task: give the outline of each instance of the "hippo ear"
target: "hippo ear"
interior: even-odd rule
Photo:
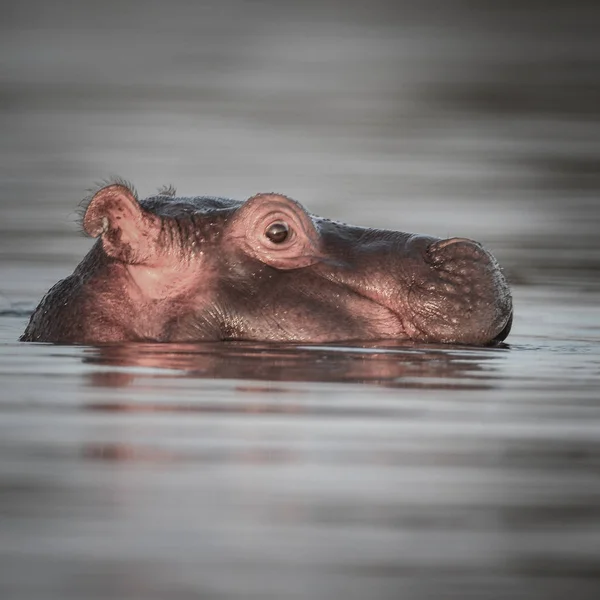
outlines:
[[[284,270],[294,269],[308,266],[322,260],[322,254],[320,248],[320,237],[309,215],[299,203],[284,196],[276,194],[259,194],[247,200],[236,212],[231,225],[233,237],[238,239],[246,252],[269,266]]]
[[[129,263],[141,263],[151,252],[156,235],[160,228],[158,217],[146,211],[141,207],[132,191],[127,186],[120,184],[113,184],[100,189],[92,198],[88,205],[83,218],[83,226],[86,232],[93,237],[101,236],[104,249],[108,255]]]

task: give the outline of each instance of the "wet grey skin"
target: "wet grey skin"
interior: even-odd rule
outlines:
[[[34,312],[21,341],[92,344],[128,341],[177,342],[240,340],[316,343],[352,340],[407,340],[485,345],[505,340],[512,322],[512,302],[509,287],[494,257],[478,243],[464,238],[439,239],[427,236],[352,226],[311,215],[297,202],[279,194],[258,194],[244,202],[218,197],[177,197],[171,188],[140,202],[130,185],[120,182],[101,187],[89,200],[83,218],[84,231],[99,239],[72,274],[51,288]]]

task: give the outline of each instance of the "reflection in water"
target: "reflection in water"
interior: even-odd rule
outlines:
[[[88,349],[83,357],[83,363],[108,367],[124,367],[128,371],[94,370],[88,377],[92,386],[124,387],[133,383],[137,376],[134,370],[143,369],[146,374],[154,373],[156,377],[180,377],[275,381],[305,381],[339,383],[358,383],[407,388],[442,389],[488,389],[493,381],[493,363],[504,352],[504,348],[467,348],[387,342],[383,344],[370,343],[352,347],[336,346],[302,346],[237,342],[221,343],[179,344],[145,344],[135,343],[101,346]],[[269,386],[237,386],[235,390],[274,393],[281,392],[285,389]],[[175,372],[170,375],[162,370]]]

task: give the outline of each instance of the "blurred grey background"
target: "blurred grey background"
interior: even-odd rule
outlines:
[[[174,183],[181,194],[215,194],[243,199],[259,191],[279,191],[302,201],[312,212],[358,224],[479,239],[495,251],[514,283],[542,282],[591,284],[599,265],[600,109],[598,10],[593,2],[427,0],[315,1],[292,3],[269,0],[170,1],[110,0],[95,2],[2,1],[0,24],[0,273],[2,294],[11,300],[32,300],[72,269],[91,242],[76,234],[76,206],[90,185],[115,173],[131,180],[145,197],[162,184]]]

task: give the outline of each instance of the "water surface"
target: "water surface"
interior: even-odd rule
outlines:
[[[228,598],[423,597],[471,594],[477,597],[560,598],[573,588],[581,598],[593,598],[598,589],[600,410],[600,310],[596,295],[552,298],[548,291],[516,289],[516,331],[507,347],[482,348],[386,344],[286,347],[245,343],[172,345],[136,344],[101,347],[75,347],[16,343],[11,336],[25,325],[22,317],[2,316],[0,431],[1,587],[8,598],[69,597],[104,598],[223,597]]]

